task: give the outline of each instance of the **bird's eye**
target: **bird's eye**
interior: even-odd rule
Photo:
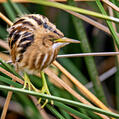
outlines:
[[[47,30],[48,26],[47,23],[45,23],[43,24],[44,28],[46,28]]]

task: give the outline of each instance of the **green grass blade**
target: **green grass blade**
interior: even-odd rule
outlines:
[[[0,62],[7,70],[11,72],[18,77],[22,79],[22,77],[17,73],[16,72],[13,67],[12,67],[8,64],[0,59]]]
[[[113,38],[115,41],[118,48],[119,48],[119,39],[113,27],[111,22],[107,20],[106,20],[108,27],[111,33]],[[103,15],[107,15],[100,1],[101,0],[96,0],[96,2],[99,8]]]
[[[16,3],[14,3],[10,0],[8,0],[8,2],[11,6],[16,12],[18,15],[22,15],[22,13],[20,9],[19,8]]]
[[[23,4],[16,4],[19,9],[21,10],[22,14],[30,14],[30,13],[27,9]]]
[[[5,9],[6,12],[9,18],[13,21],[15,20],[16,16],[14,11],[11,7],[9,3],[4,3],[2,4]]]
[[[78,102],[66,99],[54,96],[52,96],[44,94],[38,93],[39,92],[30,91],[22,89],[12,87],[1,85],[0,86],[0,90],[7,90],[11,91],[16,92],[27,94],[37,96],[39,96],[43,98],[48,98],[46,99],[57,101],[62,102],[66,104],[82,108],[86,109],[92,111],[90,110],[97,112],[107,115],[112,117],[119,118],[119,114],[118,114],[111,112],[106,111],[99,108],[95,107],[80,103],[81,102]]]
[[[15,96],[13,98],[15,97],[15,101],[16,99],[23,107],[23,109],[25,117],[27,117],[27,119],[42,119],[40,114],[36,107],[31,100],[30,101],[28,96],[21,93],[15,93]]]
[[[117,67],[117,72],[115,78],[115,83],[116,95],[116,107],[118,111],[119,109],[119,64]]]
[[[56,109],[51,106],[52,105],[47,104],[46,107],[59,119],[65,119]]]
[[[5,39],[7,34],[7,33],[5,29],[6,28],[3,28],[0,24],[0,38]]]
[[[52,95],[60,97],[62,97],[61,93],[62,93],[66,94],[65,90],[59,89],[61,88],[55,87],[51,82],[50,84],[49,80],[47,80],[48,85],[50,90],[51,93],[52,91]],[[60,108],[58,108],[60,112],[66,119],[70,119],[72,117],[65,111],[61,109],[63,108],[58,107]],[[71,94],[68,95],[73,96]],[[66,97],[67,97],[67,96],[66,95]]]
[[[94,60],[92,56],[87,57],[83,58],[85,59],[85,61],[89,75],[91,80],[92,80],[96,94],[96,95],[102,102],[106,104],[106,101],[102,87],[100,82],[99,79],[96,67]],[[81,42],[80,46],[81,45],[82,52],[87,53],[91,52],[90,45],[89,45],[87,37],[85,32],[84,27],[81,20],[76,18],[77,17],[72,16],[72,18],[76,31],[76,32],[78,36],[78,40],[79,38]],[[71,0],[69,0],[69,4],[74,5],[75,5],[73,1]]]
[[[119,112],[119,84],[118,86],[119,82],[119,64],[118,59],[116,59],[117,65],[117,70],[115,78],[115,83],[116,97],[116,107]],[[115,4],[115,5],[119,7],[119,3],[118,5],[119,2],[116,0],[110,0],[111,2]],[[119,13],[118,12],[113,10],[115,14],[116,17],[119,18]],[[119,32],[119,28],[117,23],[116,26],[117,32]],[[118,57],[117,56],[117,58],[118,58]]]
[[[18,88],[22,88],[22,85],[15,82],[8,78],[1,76],[0,77],[0,81],[8,84]]]
[[[64,104],[59,102],[54,102],[56,103],[54,104],[62,109],[67,111],[81,118],[82,119],[92,119],[86,115],[85,116],[82,112],[81,114],[80,112],[75,110]]]
[[[99,18],[106,19],[111,21],[118,22],[119,24],[119,19],[112,17],[100,14],[101,13],[98,13],[87,10],[76,7],[74,7],[69,5],[61,4],[63,3],[52,2],[45,0],[29,0],[33,3],[35,3],[47,6],[55,7],[60,9],[64,9],[73,11],[84,14],[94,16]]]

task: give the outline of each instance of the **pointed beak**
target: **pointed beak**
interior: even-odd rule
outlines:
[[[63,37],[63,38],[55,40],[55,42],[64,43],[80,43],[80,41],[72,39],[65,37]]]

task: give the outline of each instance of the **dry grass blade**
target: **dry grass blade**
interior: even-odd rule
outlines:
[[[76,54],[72,54],[58,55],[57,58],[71,57],[78,57],[91,56],[112,56],[119,55],[119,52],[99,52],[97,53],[82,53]]]
[[[13,92],[12,91],[8,91],[7,97],[2,111],[1,119],[5,119],[7,112],[10,102],[11,98],[12,98]],[[13,80],[14,81],[16,82],[17,81]],[[11,87],[12,87],[12,86],[11,85]]]
[[[13,23],[5,16],[0,12],[0,18],[2,18],[5,22],[11,26]]]
[[[41,105],[36,103],[39,101],[36,99],[36,97],[29,95],[29,96],[33,102],[36,106],[40,113],[43,119],[50,119],[48,115],[47,114],[44,109],[41,109]]]
[[[88,105],[93,106],[93,105],[84,98],[81,96],[71,88],[62,80],[55,74],[47,68],[46,70],[45,68],[45,73],[51,78],[52,78],[57,82],[65,89],[75,97],[83,103]],[[95,113],[104,119],[109,119],[107,116],[97,113]],[[108,111],[109,111],[109,110],[108,109]]]
[[[110,16],[114,17],[112,16],[114,16],[113,12],[112,7],[108,6],[108,8]],[[115,90],[116,88],[116,94],[117,92],[116,96],[116,100],[117,102],[116,103],[118,104],[118,98],[119,100],[118,91],[117,87],[119,87],[117,85],[116,86]],[[116,24],[112,22],[112,25],[116,33],[117,30],[116,27]],[[117,47],[116,43],[114,41],[114,44],[116,52],[118,52],[119,50]],[[117,58],[117,65],[118,65],[119,65],[119,56],[115,57]],[[115,82],[117,83],[115,84],[119,84],[118,83],[117,77],[119,76],[117,75],[116,74],[116,78]],[[118,70],[118,66],[117,66],[117,73],[118,75]],[[118,9],[119,11],[119,8]],[[117,107],[118,107],[118,106],[117,105]]]
[[[55,61],[52,63],[59,69],[73,82],[79,89],[83,94],[84,95],[95,104],[99,107],[105,110],[109,111],[111,110],[107,107],[94,95],[84,86],[74,77],[64,68],[57,62]]]
[[[111,2],[108,0],[102,0],[102,1],[113,9],[117,11],[118,12],[119,12],[119,8]]]
[[[11,91],[9,91],[4,105],[1,117],[1,119],[5,119],[8,108],[10,102],[13,92]]]
[[[113,16],[113,12],[112,7],[108,7],[110,16],[114,17]],[[116,32],[117,32],[115,23],[113,22],[112,21],[112,25],[115,31]],[[118,52],[119,51],[117,47],[115,41],[114,44],[116,52]],[[119,63],[119,56],[117,56],[118,60]],[[108,1],[109,0],[107,0],[107,1]],[[118,9],[119,9],[119,8],[118,7]]]
[[[9,110],[17,113],[17,114],[24,115],[23,108],[20,104],[15,101],[11,101],[9,105]],[[4,98],[0,96],[0,105],[1,109],[4,105],[3,105],[5,102],[6,98]]]
[[[78,117],[71,113],[68,113],[73,117],[75,118],[73,119],[82,119]]]
[[[76,92],[71,88],[62,80],[55,74],[49,69],[47,69],[49,68],[45,69],[45,73],[51,78],[53,78],[53,80],[54,80],[60,84],[60,85],[74,96],[79,100],[85,104],[90,105],[92,104],[87,101],[87,100],[82,97]]]
[[[0,72],[1,72],[7,75],[13,79],[14,80],[22,84],[24,84],[24,81],[21,79],[17,77],[11,73],[7,71],[1,67],[0,68]]]
[[[110,31],[109,31],[108,27],[105,26],[97,22],[96,21],[89,18],[84,15],[74,12],[68,10],[64,10],[71,14],[77,17],[90,24],[103,31],[111,35]],[[117,33],[117,34],[119,38],[119,33]]]

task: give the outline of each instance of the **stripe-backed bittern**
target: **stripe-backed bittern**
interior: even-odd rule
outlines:
[[[8,41],[9,41],[10,52],[12,60],[12,61],[15,65],[17,69],[17,70],[25,72],[24,73],[24,78],[25,82],[24,84],[24,88],[26,88],[27,84],[30,91],[31,87],[33,90],[38,91],[42,93],[50,94],[44,75],[43,70],[44,69],[50,65],[55,59],[57,55],[60,48],[70,43],[80,43],[79,41],[71,39],[64,37],[63,33],[57,29],[55,25],[50,22],[47,18],[41,15],[37,14],[28,14],[30,15],[25,15],[17,19],[12,26],[8,29],[9,35]],[[28,73],[32,74],[40,72],[43,84],[42,88],[40,91],[36,89],[30,81],[27,74]],[[46,100],[42,107],[46,104],[48,100]]]

